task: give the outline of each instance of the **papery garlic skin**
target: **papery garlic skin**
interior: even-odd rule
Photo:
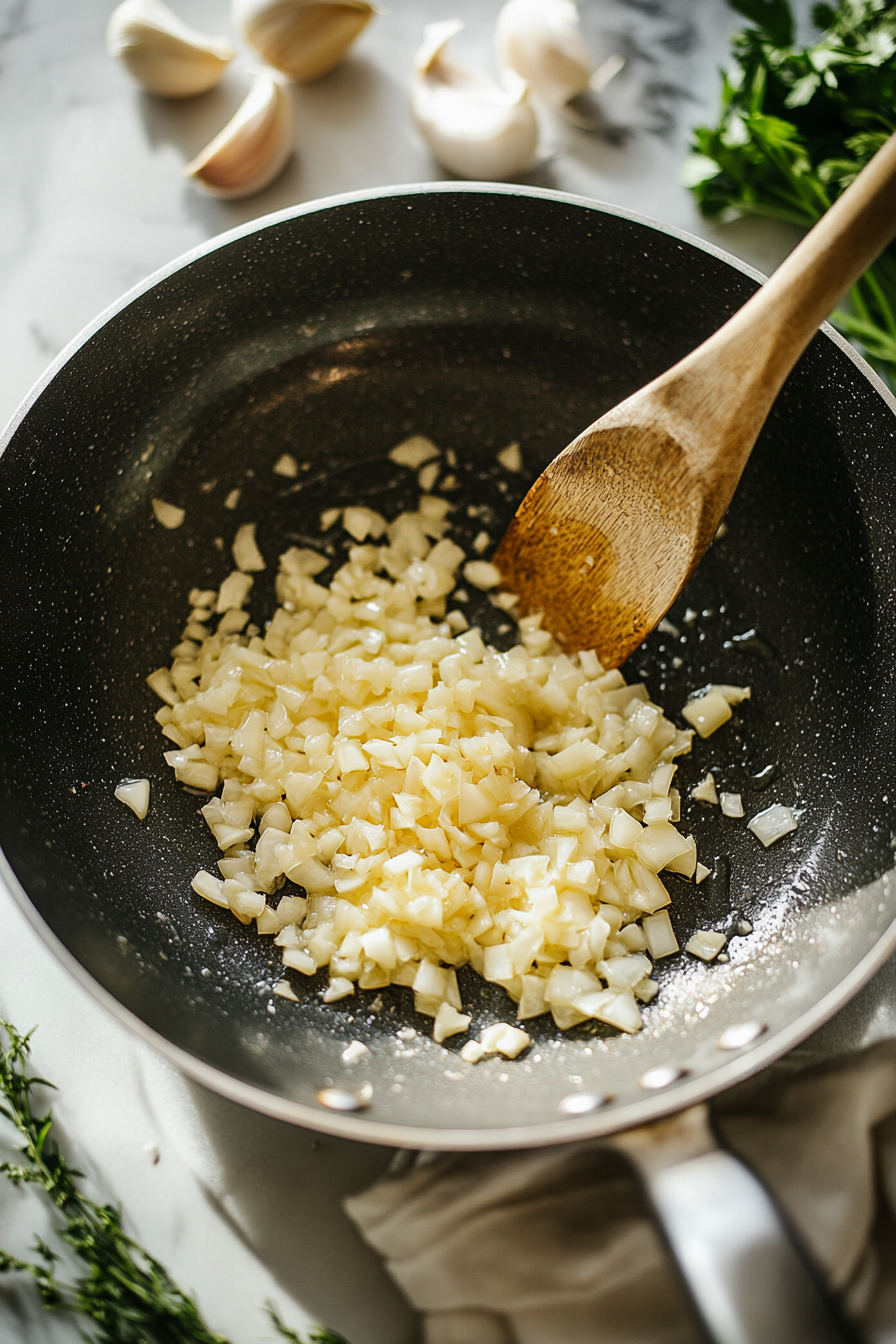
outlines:
[[[578,11],[574,0],[508,0],[499,14],[495,36],[497,60],[502,71],[513,71],[529,85],[533,95],[551,107],[560,108],[588,88],[594,69],[594,60],[581,34]]]
[[[234,48],[223,38],[207,37],[188,26],[160,0],[125,0],[111,14],[106,33],[106,44],[109,55],[121,60],[132,76],[148,92],[162,96],[179,98],[188,97],[207,91],[217,84],[235,54]]]
[[[378,10],[366,0],[234,0],[232,11],[234,24],[243,36],[268,63],[298,82],[313,80],[329,72],[345,55],[350,47]]]
[[[538,141],[538,124],[527,99],[528,90],[523,81],[514,76],[509,87],[501,87],[446,60],[443,52],[450,39],[465,27],[460,20],[426,25],[424,42],[416,55],[411,90],[411,107],[417,125],[434,157],[448,170],[466,179],[502,180],[525,172],[532,164]]]
[[[291,95],[280,79],[262,72],[256,76],[248,95],[231,120],[200,154],[182,172],[208,194],[227,199],[235,199],[256,193],[272,182],[283,169],[292,151],[294,140],[294,119]]]

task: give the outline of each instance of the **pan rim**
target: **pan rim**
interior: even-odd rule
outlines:
[[[0,878],[42,941],[81,985],[122,1024],[194,1082],[219,1095],[264,1115],[333,1136],[386,1146],[459,1151],[526,1148],[599,1138],[657,1119],[703,1101],[752,1076],[796,1046],[844,1006],[896,950],[896,919],[881,933],[876,942],[838,984],[792,1022],[747,1047],[737,1057],[697,1078],[684,1079],[665,1091],[588,1115],[508,1128],[480,1129],[435,1128],[381,1121],[365,1115],[333,1112],[271,1093],[200,1060],[145,1023],[92,976],[43,919],[0,850]],[[762,284],[767,278],[758,270],[704,239],[636,212],[576,194],[514,184],[445,181],[391,186],[327,196],[254,219],[205,241],[150,274],[108,306],[66,345],[28,392],[0,436],[1,456],[34,404],[72,357],[116,316],[168,278],[205,257],[264,230],[318,212],[394,198],[451,194],[518,196],[588,209],[653,229],[713,257]],[[820,329],[851,361],[896,416],[896,398],[858,351],[826,322]],[[859,890],[871,897],[886,890],[895,868]]]
[[[259,217],[210,238],[147,275],[111,303],[75,335],[52,360],[21,401],[0,435],[1,456],[31,407],[73,355],[116,316],[164,280],[205,257],[247,237],[290,220],[331,209],[397,197],[459,193],[475,195],[517,196],[550,201],[592,210],[650,228],[704,252],[759,283],[765,283],[769,276],[723,249],[687,231],[635,211],[600,200],[547,188],[529,187],[518,184],[452,180],[439,182],[400,184],[323,197]],[[852,344],[826,321],[818,328],[846,355],[896,414],[896,396]]]

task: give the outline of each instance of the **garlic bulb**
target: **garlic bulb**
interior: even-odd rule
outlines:
[[[495,37],[497,57],[501,70],[511,70],[527,82],[534,95],[550,106],[560,108],[588,88],[595,64],[580,31],[578,10],[573,0],[508,0],[499,14]]]
[[[196,158],[182,172],[210,195],[233,199],[250,195],[267,186],[282,170],[292,150],[294,133],[293,105],[289,91],[277,77],[259,72],[248,95],[231,120]]]
[[[444,50],[449,40],[465,26],[460,20],[426,25],[424,42],[417,54],[411,89],[411,106],[416,123],[435,158],[450,171],[461,177],[490,180],[507,178],[523,172],[531,165],[538,142],[537,122],[527,99],[527,85],[513,74],[510,87],[500,87],[445,60]]]
[[[225,39],[205,37],[185,24],[160,0],[125,0],[112,13],[106,30],[106,43],[109,54],[122,60],[131,75],[150,93],[171,97],[188,97],[208,90],[218,83],[235,53],[233,48]]]
[[[378,10],[366,0],[233,0],[233,17],[235,25],[249,43],[273,66],[297,81],[312,80],[327,73],[341,60],[353,42]]]

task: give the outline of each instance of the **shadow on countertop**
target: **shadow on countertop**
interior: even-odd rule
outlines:
[[[394,1150],[315,1133],[248,1110],[193,1083],[185,1083],[218,1170],[212,1180],[200,1175],[204,1191],[218,1214],[291,1296],[320,1322],[344,1334],[351,1344],[418,1344],[419,1320],[389,1277],[376,1253],[363,1241],[341,1207],[344,1198],[369,1186],[389,1167]]]

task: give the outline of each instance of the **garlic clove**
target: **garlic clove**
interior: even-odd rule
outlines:
[[[520,174],[531,166],[538,143],[537,121],[527,99],[527,85],[514,74],[509,82],[512,87],[501,87],[448,61],[443,54],[449,40],[465,26],[460,20],[453,20],[425,26],[423,44],[416,55],[411,90],[411,107],[417,125],[434,156],[445,168],[461,177],[484,180],[500,180]]]
[[[268,63],[297,81],[313,80],[325,74],[339,62],[373,16],[379,11],[366,0],[234,0],[232,14],[237,29]]]
[[[218,83],[236,51],[224,38],[209,38],[189,27],[160,0],[125,0],[111,14],[106,33],[106,45],[110,55],[121,60],[131,74],[148,92],[169,97],[188,97],[207,91]]]
[[[594,61],[580,31],[578,10],[573,0],[508,0],[500,12],[496,27],[495,41],[499,69],[512,71],[527,82],[533,94],[551,107],[560,108],[587,89],[594,69]]]
[[[294,134],[293,104],[289,91],[278,77],[259,72],[243,103],[228,123],[199,155],[183,169],[183,173],[209,194],[222,198],[236,199],[258,192],[274,180],[284,167],[293,148]]]

